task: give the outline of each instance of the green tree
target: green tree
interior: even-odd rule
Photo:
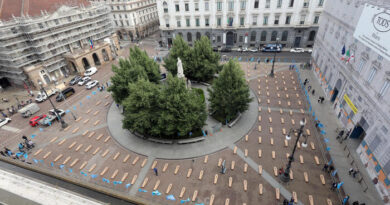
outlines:
[[[220,57],[219,54],[214,52],[211,45],[209,38],[206,36],[202,36],[200,40],[196,41],[194,47],[190,65],[192,76],[188,76],[188,78],[193,79],[199,81],[207,81],[211,80],[216,72],[219,71],[219,61]]]
[[[202,128],[207,118],[206,107],[205,102],[202,97],[197,91],[193,90],[188,90],[186,87],[185,81],[169,74],[166,85],[161,85],[163,86],[160,97],[160,116],[158,120],[158,125],[162,132],[161,134],[165,136],[170,136],[174,137],[178,135],[182,137],[187,134],[191,131]]]
[[[179,35],[174,39],[173,44],[170,50],[169,55],[165,60],[164,58],[164,66],[172,75],[176,75],[177,73],[177,59],[180,58],[182,62],[183,66],[183,71],[186,72],[188,64],[187,64],[191,54],[191,46],[190,48],[185,40]],[[187,73],[184,74],[187,75]]]
[[[119,59],[119,66],[113,65],[112,69],[115,75],[111,77],[112,86],[109,87],[109,91],[111,91],[114,99],[117,103],[121,103],[129,94],[128,89],[129,83],[136,82],[139,78],[147,79],[151,82],[158,83],[160,78],[161,78],[158,64],[148,57],[146,52],[141,50],[137,47],[133,48],[130,48],[130,54],[128,59]]]
[[[220,116],[224,119],[230,121],[236,116],[238,112],[243,112],[248,109],[249,104],[252,100],[250,97],[249,88],[245,81],[244,76],[244,72],[240,69],[240,65],[235,61],[231,60],[226,64],[224,65],[222,70],[220,73],[218,78],[214,80],[211,89],[209,89],[209,93],[210,97],[209,100],[212,111],[215,111],[215,116]]]
[[[137,82],[129,84],[128,89],[130,94],[127,98],[123,100],[124,112],[123,128],[140,133],[145,134],[145,133],[153,135],[153,133],[159,134],[158,127],[154,126],[159,116],[155,114],[159,112],[158,102],[158,98],[160,90],[158,85],[141,78]]]

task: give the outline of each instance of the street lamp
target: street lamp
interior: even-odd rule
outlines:
[[[291,164],[294,159],[294,155],[296,150],[297,145],[299,142],[300,137],[303,136],[305,137],[305,142],[302,143],[302,147],[306,148],[307,146],[307,141],[308,135],[303,134],[303,129],[306,124],[306,120],[304,117],[300,122],[300,128],[295,130],[291,129],[288,135],[286,135],[286,140],[291,140],[291,138],[290,134],[298,132],[298,136],[295,142],[295,143],[291,156],[289,156],[289,160],[286,168],[284,172],[280,176],[281,181],[285,182],[289,182],[290,178],[290,172]]]
[[[42,91],[43,91],[49,100],[49,101],[52,106],[54,110],[54,112],[59,121],[60,121],[61,125],[62,128],[66,128],[68,125],[59,115],[57,112],[57,110],[53,103],[49,97],[46,91],[43,86],[42,82],[39,79],[38,81],[39,86],[40,84],[41,90]]]
[[[69,105],[67,101],[66,100],[66,99],[62,93],[60,91],[60,94],[59,94],[66,104],[68,108],[69,106]],[[72,112],[70,108],[69,110],[75,121],[77,119],[73,112]]]
[[[279,38],[276,38],[276,47],[277,49],[274,53],[274,55],[272,65],[271,73],[269,75],[270,77],[274,77],[274,67],[276,56],[276,54],[280,48],[279,45]]]

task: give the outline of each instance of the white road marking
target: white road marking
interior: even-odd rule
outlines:
[[[5,125],[0,128],[3,129],[7,131],[13,132],[17,133],[22,131],[21,130],[17,128],[12,127]]]

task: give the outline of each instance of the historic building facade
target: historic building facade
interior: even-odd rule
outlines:
[[[13,1],[4,1],[1,8],[0,35],[0,85],[4,86],[13,85],[36,86],[39,79],[45,85],[56,82],[68,75],[72,73],[82,73],[87,67],[98,65],[112,59],[114,57],[119,46],[114,33],[112,23],[110,16],[110,8],[102,4],[92,4],[86,1],[81,0],[71,2],[58,0],[48,3],[37,0],[32,0],[26,1],[17,0]],[[80,56],[89,56],[79,61],[74,60],[76,54]],[[20,8],[14,7],[16,3]],[[90,56],[86,55],[90,52]]]
[[[168,0],[158,0],[157,3],[162,38],[164,45],[170,45],[175,35],[181,35],[191,44],[197,39],[204,35],[208,36],[215,47],[231,47],[235,46],[242,47],[259,47],[265,44],[279,42],[285,47],[312,47],[313,45],[319,21],[325,0],[216,0],[190,0],[186,1]]]
[[[334,104],[333,108],[335,113],[345,127],[352,130],[348,143],[356,145],[356,150],[384,201],[388,200],[390,185],[390,140],[389,136],[390,122],[390,54],[389,50],[390,44],[390,32],[383,20],[390,21],[390,16],[387,12],[390,8],[390,2],[386,0],[328,0],[323,12],[312,56],[314,71],[327,94],[328,99]]]
[[[111,10],[111,14],[110,15],[113,20],[115,29],[120,40],[131,40],[131,41],[145,37],[155,32],[159,29],[159,25],[156,0],[137,0],[133,1],[123,0],[89,0],[91,1],[104,3],[110,6]]]

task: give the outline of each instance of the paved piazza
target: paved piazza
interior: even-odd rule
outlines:
[[[119,139],[128,132],[121,130],[117,109],[108,91],[87,91],[82,87],[76,86],[76,94],[67,101],[55,104],[60,108],[72,110],[78,119],[72,119],[71,113],[67,113],[65,119],[70,127],[60,131],[58,122],[50,127],[41,129],[28,127],[27,119],[23,119],[18,116],[13,116],[13,122],[7,126],[17,128],[17,132],[0,129],[2,146],[6,146],[15,151],[22,135],[33,136],[37,146],[28,154],[28,161],[40,167],[57,170],[58,174],[90,182],[95,186],[103,186],[131,196],[139,197],[158,204],[180,204],[182,199],[185,204],[229,204],[281,204],[284,198],[290,199],[293,194],[300,204],[310,204],[310,200],[315,204],[339,204],[337,193],[330,191],[331,181],[328,174],[321,171],[324,162],[318,133],[314,128],[312,115],[308,113],[308,107],[304,94],[300,88],[297,73],[288,69],[289,64],[281,63],[276,64],[275,78],[265,77],[270,71],[270,63],[265,67],[263,62],[254,69],[255,63],[241,63],[249,83],[254,100],[247,112],[238,124],[232,128],[223,127],[221,132],[214,133],[210,131],[205,142],[188,145],[174,145],[168,146],[147,142],[141,142],[138,138],[134,140]],[[287,184],[282,183],[274,170],[287,166],[287,154],[291,152],[296,135],[285,146],[285,135],[292,128],[299,129],[299,122],[303,117],[308,121],[304,132],[310,134],[307,148],[298,147],[292,167],[293,179]],[[110,65],[102,67],[93,79],[97,79],[101,82],[106,82],[112,74]],[[221,163],[225,159],[227,170],[225,174],[221,174]],[[49,109],[48,101],[41,105],[41,113]],[[169,195],[173,195],[177,201],[170,201],[165,198]],[[154,175],[153,168],[158,168],[158,176]],[[321,182],[321,174],[324,178],[325,184]]]

